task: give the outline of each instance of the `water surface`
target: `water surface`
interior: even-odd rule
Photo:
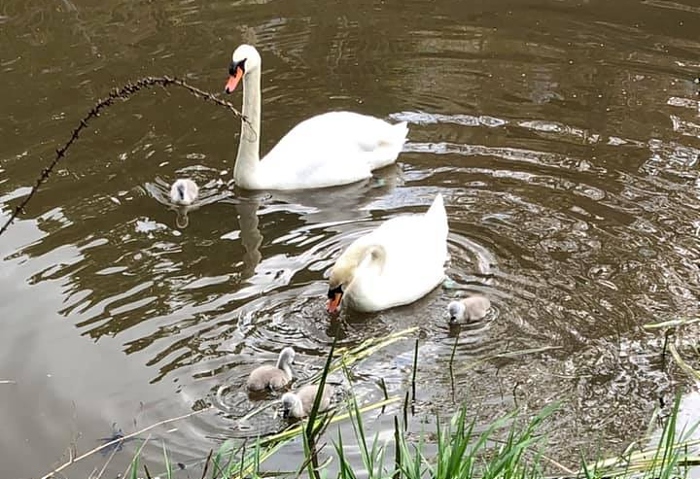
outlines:
[[[410,124],[410,141],[396,164],[370,181],[328,191],[281,194],[238,190],[230,184],[239,126],[230,113],[175,89],[145,91],[106,110],[83,135],[18,221],[0,239],[0,381],[1,422],[0,457],[4,477],[38,477],[66,460],[71,443],[83,453],[120,430],[125,433],[205,406],[223,384],[225,406],[152,432],[144,454],[157,465],[164,439],[174,460],[190,468],[224,437],[262,434],[282,427],[269,412],[242,426],[234,420],[257,405],[236,388],[257,363],[271,361],[290,341],[297,348],[302,376],[317,372],[335,336],[345,346],[417,325],[421,329],[416,415],[448,414],[466,402],[470,416],[485,422],[516,408],[526,416],[555,400],[563,400],[562,410],[549,423],[548,455],[576,468],[579,449],[615,453],[643,434],[655,408],[686,388],[683,373],[661,359],[663,335],[641,329],[645,324],[698,314],[700,249],[699,108],[694,79],[700,66],[700,9],[691,1],[592,0],[340,2],[133,2],[64,0],[57,3],[6,0],[0,13],[2,90],[0,94],[0,213],[5,219],[87,110],[113,88],[144,75],[176,75],[209,92],[222,90],[232,49],[244,41],[257,45],[263,59],[262,151],[268,151],[297,121],[324,111],[348,109]],[[371,315],[346,314],[332,323],[324,312],[325,273],[341,250],[362,233],[398,214],[424,211],[438,192],[445,196],[450,225],[450,283],[412,305]],[[355,390],[366,402],[382,397],[378,382],[384,378],[391,393],[402,395],[409,383],[413,341],[398,342],[354,367]],[[451,299],[474,292],[488,294],[495,306],[485,320],[453,331],[446,326],[444,308]],[[202,200],[182,229],[166,200],[168,184],[179,176],[190,176],[202,186]],[[106,470],[111,478],[126,468],[138,443],[132,442],[115,454]],[[299,463],[300,444],[289,446],[267,465],[273,469]],[[106,458],[98,455],[71,468],[77,478],[101,469]],[[393,423],[390,410],[370,424],[379,432]],[[456,340],[455,378],[446,367]],[[417,419],[411,426],[415,432],[426,426]],[[680,348],[692,364],[693,351]],[[240,92],[226,98],[240,104]],[[512,356],[476,361],[508,352]]]

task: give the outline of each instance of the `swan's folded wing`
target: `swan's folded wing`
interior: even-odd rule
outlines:
[[[393,163],[401,149],[406,137],[407,129],[405,124],[392,125],[380,119],[351,112],[331,112],[310,118],[300,123],[287,133],[271,151],[261,160],[261,167],[265,169],[264,176],[271,177],[297,179],[300,184],[324,184],[331,185],[352,182],[371,177],[371,170]]]

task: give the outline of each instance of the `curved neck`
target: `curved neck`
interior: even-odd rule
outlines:
[[[288,358],[284,357],[285,356],[280,356],[277,363],[276,367],[281,370],[282,370],[287,374],[290,379],[293,377],[293,372],[290,364]]]
[[[244,188],[250,188],[255,186],[255,176],[259,161],[260,123],[261,111],[260,66],[244,75],[243,80],[243,99],[242,114],[247,120],[241,120],[241,131],[238,152],[234,167],[234,180],[237,185]]]

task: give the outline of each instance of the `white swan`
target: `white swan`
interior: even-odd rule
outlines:
[[[191,205],[197,197],[199,192],[199,189],[196,183],[190,179],[178,179],[171,185],[170,197],[173,202],[178,205]]]
[[[355,310],[366,312],[378,311],[410,303],[426,295],[443,281],[445,276],[445,263],[448,257],[447,248],[448,223],[442,195],[438,194],[425,214],[405,215],[390,219],[371,232],[355,240],[339,257],[330,272],[327,310],[331,313],[337,312],[341,303]]]
[[[490,300],[484,296],[478,295],[473,295],[473,296],[450,302],[448,306],[449,322],[451,324],[455,324],[464,320],[471,321],[475,321],[481,319],[486,316],[491,306]]]
[[[295,393],[289,392],[284,394],[281,399],[283,412],[283,417],[287,418],[291,417],[300,419],[308,416],[312,409],[319,386],[317,385],[305,385]],[[318,411],[322,412],[326,410],[330,407],[331,399],[334,391],[333,387],[325,384],[320,401]]]
[[[248,121],[242,121],[239,147],[234,169],[234,181],[237,186],[247,189],[269,189],[284,190],[318,188],[347,184],[371,177],[371,171],[394,163],[404,144],[408,131],[406,121],[393,125],[377,118],[345,111],[331,112],[315,116],[303,121],[290,130],[264,158],[260,160],[261,76],[261,58],[255,47],[243,44],[234,51],[229,71],[230,77],[225,88],[226,93],[233,91],[242,77],[243,81],[243,100],[242,113]]]
[[[293,379],[293,372],[290,366],[294,363],[295,353],[294,349],[290,347],[284,347],[280,353],[276,366],[266,365],[259,366],[251,372],[247,380],[247,389],[251,391],[276,390],[284,388]]]

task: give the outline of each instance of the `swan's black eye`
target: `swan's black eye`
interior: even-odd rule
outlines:
[[[237,62],[232,62],[230,65],[229,69],[229,73],[231,76],[235,76],[237,72],[237,69],[240,69],[244,74],[245,70],[245,63],[246,59],[244,59]]]
[[[342,296],[342,285],[341,287],[340,285],[335,288],[329,288],[327,297],[332,300],[335,299],[336,294],[341,294]]]

